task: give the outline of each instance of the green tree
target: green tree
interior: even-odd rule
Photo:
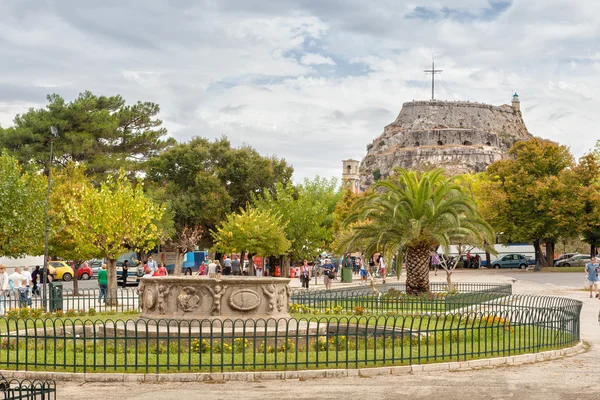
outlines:
[[[100,183],[108,173],[114,173],[123,167],[132,177],[135,172],[143,170],[145,162],[176,142],[171,138],[165,139],[166,129],[161,127],[162,121],[155,118],[160,110],[158,105],[150,102],[139,102],[133,105],[127,105],[121,96],[98,96],[86,91],[69,103],[57,94],[47,96],[49,103],[45,109],[31,109],[26,113],[15,117],[13,126],[0,132],[0,147],[6,149],[23,164],[33,163],[39,169],[45,168],[47,161],[47,139],[50,126],[58,127],[60,138],[54,142],[54,165],[65,166],[70,162],[80,163],[85,162],[87,166],[86,173]]]
[[[596,247],[600,244],[600,163],[594,154],[588,154],[581,157],[577,165],[572,169],[566,169],[564,181],[569,182],[569,188],[573,198],[578,200],[578,209],[569,210],[574,213],[577,222],[574,226],[582,236],[584,241],[590,245],[590,255],[595,256]]]
[[[219,224],[217,230],[210,233],[213,237],[216,250],[224,252],[238,252],[243,253],[247,252],[251,255],[258,254],[266,256],[286,254],[290,246],[290,242],[285,237],[284,230],[287,224],[282,221],[281,217],[266,210],[261,210],[253,208],[241,209],[239,213],[232,213],[228,215],[226,220]],[[248,258],[252,261],[252,256]]]
[[[287,260],[282,260],[287,263],[291,260],[312,259],[318,255],[333,239],[332,227],[333,221],[333,214],[337,202],[341,195],[337,188],[336,180],[328,180],[317,177],[312,181],[306,179],[303,184],[296,187],[290,183],[286,185],[278,183],[273,194],[266,189],[261,196],[255,196],[253,204],[256,208],[279,215],[286,224],[285,235],[291,244]]]
[[[148,190],[158,194],[161,201],[167,203],[175,224],[175,229],[178,233],[186,226],[199,226],[205,233],[210,231],[231,212],[244,208],[254,194],[260,193],[264,190],[273,191],[277,182],[290,182],[292,169],[284,160],[273,157],[264,157],[250,147],[233,148],[225,137],[212,142],[207,139],[197,137],[186,143],[182,143],[172,147],[150,162],[148,177]],[[202,244],[208,247],[212,247],[212,235],[204,235]]]
[[[84,200],[82,197],[86,191],[84,188],[91,189],[92,185],[90,178],[85,175],[85,166],[81,164],[77,165],[71,162],[63,169],[56,170],[52,177],[52,186],[49,211],[51,233],[50,231],[49,242],[50,253],[59,255],[63,258],[74,261],[74,267],[75,279],[73,283],[74,295],[78,295],[78,282],[76,278],[78,274],[78,268],[84,261],[92,258],[99,257],[103,255],[97,248],[90,243],[80,243],[76,246],[77,240],[67,228],[69,218],[66,204],[82,202]]]
[[[488,167],[486,174],[489,181],[482,186],[486,197],[480,201],[486,203],[483,209],[492,210],[489,221],[497,232],[503,232],[502,240],[533,242],[536,253],[536,270],[540,270],[542,259],[552,266],[554,244],[558,238],[573,235],[576,224],[575,212],[578,200],[570,190],[571,185],[568,181],[566,171],[573,167],[573,159],[567,147],[543,139],[536,138],[518,142],[509,150],[510,158],[496,162]],[[540,243],[546,242],[547,257],[542,257]]]
[[[345,221],[345,226],[355,223],[352,236],[345,241],[345,248],[352,248],[358,241],[364,245],[367,258],[379,251],[383,252],[389,260],[393,255],[405,252],[407,273],[406,284],[408,293],[417,294],[429,291],[429,267],[431,255],[440,245],[447,251],[450,245],[456,243],[467,244],[472,241],[478,246],[485,241],[492,242],[493,231],[480,215],[474,202],[465,192],[461,186],[455,183],[453,178],[443,178],[444,170],[440,169],[425,172],[420,176],[414,171],[398,170],[395,176],[375,183],[373,193],[357,201],[350,216]]]
[[[0,155],[0,256],[17,257],[28,255],[37,255],[43,252],[45,212],[45,190],[47,181],[44,176],[37,173],[23,171],[16,158],[10,156],[3,151]]]
[[[159,231],[159,224],[164,212],[164,205],[158,205],[145,195],[140,184],[134,186],[126,177],[125,171],[121,170],[118,176],[111,176],[97,189],[87,184],[73,190],[81,192],[65,199],[66,223],[64,230],[74,238],[74,252],[86,251],[91,247],[96,252],[104,255],[107,260],[108,283],[109,293],[117,288],[116,270],[116,260],[122,253],[132,250],[149,250],[157,244],[161,235]],[[117,299],[112,299],[113,304]]]

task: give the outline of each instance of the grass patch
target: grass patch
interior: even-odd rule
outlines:
[[[578,339],[565,331],[527,324],[514,325],[510,321],[495,315],[482,314],[474,315],[366,316],[315,315],[308,320],[316,328],[309,331],[287,333],[278,330],[249,332],[242,338],[228,331],[215,330],[211,335],[205,331],[201,335],[182,328],[175,337],[154,337],[146,331],[125,334],[107,333],[102,327],[126,324],[126,319],[115,321],[107,314],[86,319],[95,318],[94,330],[73,330],[67,328],[83,323],[83,319],[70,319],[11,321],[15,324],[22,322],[29,328],[35,323],[63,328],[42,333],[32,330],[25,332],[0,330],[0,368],[78,372],[135,372],[139,373],[236,371],[251,370],[266,371],[329,368],[350,368],[466,360],[537,352],[571,345]]]
[[[357,335],[309,335],[305,337],[287,337],[246,340],[240,338],[236,339],[193,340],[163,339],[138,340],[85,338],[79,339],[30,338],[4,342],[0,351],[0,367],[11,369],[44,370],[75,372],[199,372],[255,370],[262,371],[328,368],[359,368],[369,366],[377,366],[456,361],[530,353],[563,347],[573,344],[572,336],[533,326],[507,327],[503,325],[480,326],[476,329],[451,329],[432,332],[422,336],[392,335],[373,336]]]

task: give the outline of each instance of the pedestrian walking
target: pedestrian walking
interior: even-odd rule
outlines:
[[[335,276],[333,271],[334,267],[330,259],[325,259],[325,263],[322,267],[322,272],[324,280],[324,282],[326,290],[330,290],[332,282]]]
[[[38,295],[39,295],[39,283],[40,271],[40,267],[39,265],[35,267],[35,268],[31,275],[32,277],[32,290],[33,294]]]
[[[362,261],[364,260],[360,259],[360,276],[361,280],[359,284],[362,285],[366,285],[368,276],[367,265]]]
[[[309,283],[312,275],[311,272],[311,268],[307,260],[304,260],[301,268],[300,275],[300,280],[303,288],[307,289],[308,291],[309,287]]]
[[[122,271],[122,287],[125,288],[126,288],[127,284],[128,272],[128,260],[126,260],[123,262]]]
[[[232,261],[226,254],[223,259],[223,266],[222,275],[231,275],[232,269]]]
[[[385,284],[386,278],[386,265],[385,265],[383,256],[380,252],[377,257],[376,262],[378,266],[378,268],[381,274],[382,279],[382,283]]]
[[[432,255],[432,263],[434,270],[434,275],[437,276],[437,272],[440,264],[440,260],[439,256],[437,252],[433,252]]]
[[[6,297],[10,289],[8,275],[6,271],[6,265],[0,263],[0,316],[5,316],[5,309]]]
[[[242,272],[241,269],[241,263],[238,256],[236,254],[231,262],[231,270],[233,275],[236,276],[240,276]]]
[[[102,264],[101,270],[98,273],[98,283],[100,291],[98,301],[106,304],[107,302],[108,280],[107,272],[106,268],[107,268],[106,264]]]
[[[598,297],[598,279],[599,281],[598,273],[599,267],[595,257],[592,257],[590,263],[586,264],[585,271],[590,289],[590,298],[594,298],[593,291],[597,292],[596,293],[595,297]]]

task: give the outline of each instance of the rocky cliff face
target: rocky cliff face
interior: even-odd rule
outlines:
[[[521,112],[508,105],[498,106],[467,102],[418,101],[404,104],[398,117],[393,123],[385,127],[384,132],[368,146],[368,151],[360,166],[361,188],[365,189],[373,183],[378,176],[387,177],[396,166],[408,169],[427,169],[431,167],[444,167],[451,175],[470,171],[481,172],[492,163],[505,157],[509,148],[518,140],[525,140],[532,137],[523,122]]]

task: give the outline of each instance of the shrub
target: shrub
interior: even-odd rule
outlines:
[[[32,318],[41,318],[44,314],[44,309],[42,308],[33,308],[35,309],[31,309],[30,313]]]
[[[63,310],[59,310],[61,309],[57,310],[56,309],[55,315],[54,313],[55,317],[60,318],[64,317],[64,313]]]
[[[234,340],[234,347],[235,351],[240,353],[249,346],[249,342],[248,339],[242,338],[237,338],[235,339]]]
[[[21,308],[19,311],[19,318],[24,319],[30,318],[31,317],[30,308],[26,307],[27,308]]]
[[[19,317],[19,309],[17,308],[12,308],[14,309],[9,309],[6,313],[6,317],[9,318],[13,318],[15,319]]]
[[[86,311],[82,309],[83,310],[79,310],[77,313],[78,316],[82,316],[82,317],[87,315],[87,312]]]
[[[277,349],[278,352],[294,351],[295,347],[296,347],[294,342],[290,339],[288,339],[288,340],[281,344]]]
[[[68,309],[64,314],[64,316],[69,317],[74,317],[78,314],[77,313],[74,309]]]
[[[90,308],[88,311],[88,315],[90,316],[94,316],[98,313],[97,312],[95,308]]]
[[[353,314],[356,315],[365,315],[365,308],[359,306],[355,306],[353,309]]]

